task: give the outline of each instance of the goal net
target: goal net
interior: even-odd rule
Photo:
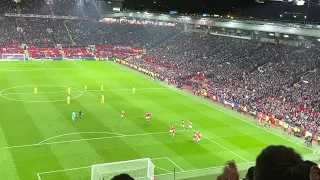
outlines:
[[[136,180],[154,180],[154,170],[155,166],[149,158],[144,158],[146,159],[140,159],[134,160],[124,161],[109,163],[94,165],[92,165],[91,180],[109,180],[113,178],[114,176],[125,173],[129,175]]]
[[[25,54],[2,54],[2,58],[1,61],[25,61],[26,59],[26,58]]]

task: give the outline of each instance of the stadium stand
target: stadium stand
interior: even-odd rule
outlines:
[[[67,19],[35,18],[11,17],[2,16],[0,20],[1,24],[0,29],[0,54],[19,54],[24,53],[34,59],[41,58],[94,59],[115,59],[134,68],[145,69],[158,75],[159,79],[169,81],[178,86],[183,84],[185,88],[192,87],[194,92],[205,92],[209,98],[217,97],[222,98],[230,102],[246,106],[249,112],[258,112],[270,116],[273,122],[277,119],[299,128],[301,135],[308,131],[317,137],[320,135],[320,96],[319,92],[320,88],[319,58],[320,50],[314,47],[307,49],[289,46],[271,44],[227,37],[189,32],[182,32],[182,27],[157,25],[142,21],[118,20],[114,22],[101,22],[89,18],[73,20]],[[75,1],[61,1],[51,6],[39,0],[32,0],[43,8],[34,9],[30,6],[8,3],[7,8],[0,7],[0,11],[7,13],[27,13],[46,14],[87,17],[98,17],[98,11],[92,11],[93,3],[74,9]],[[282,147],[270,147],[286,151],[297,157],[297,162],[303,161],[291,151]],[[238,32],[225,32],[236,36]],[[215,33],[221,33],[221,29],[216,29]],[[264,160],[260,155],[256,161]],[[25,52],[21,44],[26,44]],[[314,171],[319,172],[319,169],[310,169]],[[94,45],[94,49],[90,49],[90,45]],[[144,49],[148,49],[147,54]]]

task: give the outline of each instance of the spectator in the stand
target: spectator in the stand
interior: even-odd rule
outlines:
[[[254,167],[250,167],[247,172],[246,176],[244,180],[254,180]]]
[[[131,175],[125,174],[122,174],[114,176],[111,180],[133,180],[135,179],[130,176]]]
[[[256,165],[254,169],[254,180],[282,180],[286,179],[291,180],[308,180],[309,170],[302,159],[301,156],[292,149],[284,146],[269,146],[263,150],[256,160]]]

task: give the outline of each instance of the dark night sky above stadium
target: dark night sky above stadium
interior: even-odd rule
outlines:
[[[192,13],[199,12],[208,12],[206,13],[213,12],[227,12],[233,8],[237,8],[241,7],[241,8],[250,6],[254,4],[254,0],[127,0],[126,3],[134,9],[143,9],[143,8],[152,10],[155,9],[161,11],[178,10],[182,12],[188,12]]]
[[[280,19],[306,21],[316,21],[320,22],[320,6],[315,5],[320,2],[317,0],[305,0],[305,6],[298,6],[291,2],[278,2],[282,0],[273,0],[267,1],[264,3],[258,3],[253,0],[125,0],[124,6],[129,9],[138,10],[165,12],[168,12],[172,10],[176,10],[180,13],[198,13],[202,14],[204,13],[225,15],[226,14],[230,14],[235,16],[244,17],[269,18],[276,19],[280,18],[280,14],[285,14]],[[293,1],[291,0],[285,0],[288,1]],[[263,1],[265,0],[258,0]]]

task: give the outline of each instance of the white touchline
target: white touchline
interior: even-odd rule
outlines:
[[[168,161],[169,161],[183,172],[184,172],[184,170],[174,162],[170,159],[171,158],[166,157]]]
[[[76,140],[61,141],[44,143],[38,144],[40,143],[35,144],[31,144],[23,145],[14,146],[0,147],[0,150],[7,149],[20,148],[27,147],[31,147],[45,145],[59,144],[75,142],[88,141],[96,140],[107,139],[118,138],[127,137],[144,136],[149,135],[164,134],[168,133],[169,135],[169,131],[166,131],[164,132],[145,133],[139,134],[123,135],[107,137],[92,138],[88,138]],[[177,130],[177,132],[183,132],[188,130]]]
[[[85,134],[108,134],[122,136],[126,136],[123,134],[108,132],[74,132],[76,133],[71,133],[65,134],[54,136],[50,138],[48,138],[38,143],[39,144],[41,144],[49,140],[54,139],[60,137],[72,135]]]
[[[147,75],[142,75],[142,74],[138,72],[120,65],[112,63],[107,61],[108,63],[121,68],[130,72],[132,72],[138,75],[155,83],[168,88],[174,91],[175,92],[187,97],[196,101],[203,104],[215,109],[229,115],[242,121],[246,123],[256,127],[270,133],[288,141],[300,146],[306,149],[313,151],[314,150],[303,145],[291,140],[284,137],[273,132],[256,125],[243,119],[233,115],[230,113],[224,110],[222,110],[213,106],[214,105],[209,104],[206,102],[201,101],[195,98],[190,96],[190,94],[186,94],[176,89],[172,88],[170,87],[172,86],[165,85],[163,84],[152,80],[148,77],[145,76]]]

